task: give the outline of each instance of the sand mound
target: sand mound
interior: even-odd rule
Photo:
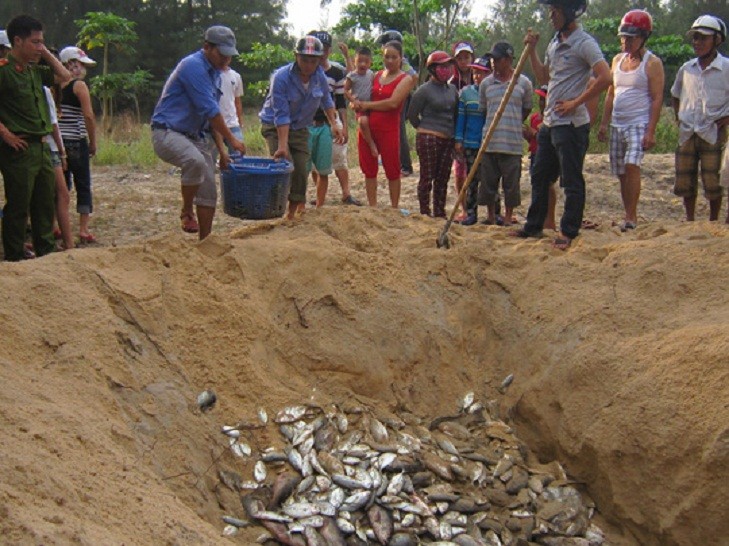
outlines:
[[[334,208],[307,213],[301,223],[262,223],[215,235],[199,245],[174,234],[119,248],[84,249],[19,264],[0,263],[2,342],[0,350],[0,532],[7,543],[220,543],[223,511],[241,510],[237,498],[219,483],[218,470],[237,464],[219,427],[256,414],[257,407],[276,409],[291,403],[358,403],[385,413],[399,406],[424,417],[448,413],[466,391],[501,400],[502,413],[544,462],[558,458],[574,480],[583,482],[609,524],[611,544],[720,544],[728,533],[721,483],[729,483],[729,394],[728,227],[721,225],[653,222],[627,235],[607,226],[581,236],[568,254],[552,249],[549,240],[518,242],[497,227],[452,228],[453,248],[439,251],[434,242],[443,223],[390,210]],[[194,400],[203,388],[214,388],[220,400],[214,410],[201,415]],[[508,372],[517,377],[504,397],[496,389]],[[253,543],[256,533],[233,538],[240,543]]]

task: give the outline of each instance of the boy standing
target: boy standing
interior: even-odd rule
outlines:
[[[696,20],[687,34],[691,41],[696,57],[683,65],[679,70],[671,90],[673,107],[679,124],[679,144],[676,154],[676,177],[674,193],[683,198],[687,221],[694,221],[698,186],[698,169],[700,164],[705,196],[709,202],[710,220],[717,221],[722,199],[722,189],[719,183],[719,172],[722,152],[726,139],[726,126],[729,121],[729,59],[719,54],[717,49],[726,39],[726,26],[722,20],[710,15],[703,15]]]

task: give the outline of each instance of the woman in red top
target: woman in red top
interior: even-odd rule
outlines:
[[[415,79],[402,71],[402,45],[398,42],[388,42],[383,48],[383,57],[385,69],[377,73],[374,78],[371,96],[371,101],[353,101],[352,106],[357,111],[369,110],[369,120],[372,137],[380,154],[385,174],[388,180],[391,205],[395,208],[399,207],[400,189],[400,163],[399,152],[400,130],[400,115],[404,102],[415,83]],[[367,198],[370,206],[377,206],[377,184],[378,164],[377,157],[373,156],[370,147],[358,131],[358,151],[360,166],[365,178]]]

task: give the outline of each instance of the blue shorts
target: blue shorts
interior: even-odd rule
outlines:
[[[321,175],[329,175],[332,171],[332,147],[333,143],[331,129],[327,124],[319,126],[309,126],[309,141],[308,141],[311,158],[307,170],[311,170],[312,165],[317,172]]]

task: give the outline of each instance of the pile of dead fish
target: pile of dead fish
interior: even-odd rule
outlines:
[[[234,471],[220,470],[222,483],[240,493],[247,519],[225,516],[225,535],[235,534],[241,526],[258,525],[268,530],[258,541],[301,546],[365,544],[395,545],[440,544],[504,546],[537,544],[551,546],[600,546],[605,541],[602,531],[591,521],[595,506],[569,482],[559,464],[527,466],[527,450],[504,422],[491,418],[496,413],[493,401],[485,408],[469,393],[459,403],[458,412],[427,423],[407,412],[384,416],[375,414],[362,407],[339,407],[291,406],[280,410],[270,424],[265,411],[260,409],[257,421],[222,427],[233,453],[241,459],[249,479]]]

